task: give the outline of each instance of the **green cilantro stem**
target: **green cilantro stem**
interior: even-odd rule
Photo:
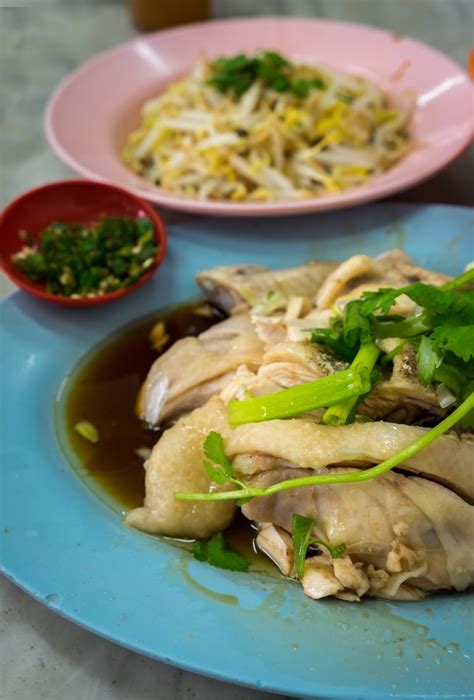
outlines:
[[[465,430],[474,429],[474,408],[464,416],[460,422],[460,429]],[[465,398],[474,392],[474,380],[471,380],[463,389],[463,398]]]
[[[440,364],[442,360],[442,356],[433,348],[433,344],[428,336],[422,336],[419,345],[417,353],[417,374],[419,382],[424,386],[428,386],[433,380],[434,373],[436,369]]]
[[[335,374],[271,394],[242,401],[234,400],[230,401],[228,407],[228,420],[232,428],[242,424],[291,417],[323,407],[331,406],[351,397],[356,397],[370,390],[370,371],[363,365],[359,364]]]
[[[474,285],[474,269],[470,269],[459,276],[455,278],[441,286],[442,291],[451,291],[465,286],[469,286]]]
[[[207,501],[240,499],[274,495],[282,491],[294,488],[324,484],[355,483],[366,481],[380,476],[402,463],[422,450],[455,425],[474,408],[474,391],[448,416],[436,426],[395,454],[386,460],[371,468],[348,473],[342,473],[322,474],[283,481],[264,488],[252,487],[232,491],[208,493],[190,493],[176,492],[174,495],[177,500]]]
[[[426,333],[432,328],[432,324],[425,313],[421,313],[398,322],[388,323],[381,323],[377,321],[376,317],[372,317],[373,330],[374,336],[379,339],[394,337],[399,338],[409,338]]]
[[[401,341],[393,350],[385,354],[382,358],[380,362],[381,366],[386,366],[392,362],[396,355],[400,353],[404,348],[406,344],[406,341]]]
[[[335,425],[344,425],[349,419],[356,407],[360,396],[359,394],[334,405],[326,411],[323,417],[323,423]],[[351,366],[354,368],[362,366],[366,368],[369,373],[371,373],[380,354],[380,350],[375,343],[370,342],[361,346]],[[370,391],[371,387],[370,385],[367,391]]]
[[[336,559],[342,556],[346,550],[346,545],[342,543],[334,547],[324,540],[318,539],[312,539],[312,532],[316,525],[316,520],[299,514],[295,512],[292,517],[292,537],[296,575],[301,580],[304,575],[304,566],[308,548],[312,545],[316,545],[324,547],[329,553],[332,559]]]
[[[462,390],[466,383],[466,379],[460,371],[454,367],[452,367],[445,363],[444,363],[434,370],[433,377],[435,381],[443,383],[459,397],[462,395]]]

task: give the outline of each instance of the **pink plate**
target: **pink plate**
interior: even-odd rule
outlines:
[[[473,89],[468,77],[454,62],[432,48],[408,38],[363,25],[302,18],[254,18],[206,22],[144,36],[102,54],[86,63],[62,82],[51,97],[46,112],[45,122],[48,139],[57,154],[76,171],[86,177],[117,184],[161,205],[186,211],[218,215],[253,216],[283,215],[340,208],[380,198],[409,187],[435,173],[457,156],[469,144],[473,134]],[[389,171],[361,186],[341,194],[273,203],[237,203],[202,201],[177,196],[147,182],[127,169],[120,159],[120,152],[130,131],[138,126],[140,107],[144,100],[160,93],[168,83],[188,73],[202,52],[211,57],[259,49],[275,49],[295,60],[324,64],[373,79],[395,99],[409,88],[417,93],[417,106],[411,129],[419,147]]]

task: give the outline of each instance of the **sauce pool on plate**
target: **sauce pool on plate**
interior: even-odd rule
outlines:
[[[59,438],[66,456],[83,482],[111,507],[123,513],[142,504],[145,492],[144,455],[153,448],[162,433],[161,429],[152,429],[136,416],[135,403],[140,388],[154,360],[177,340],[185,336],[198,335],[221,319],[217,312],[201,302],[183,304],[171,310],[146,316],[130,324],[107,338],[88,353],[72,371],[57,406],[57,421]],[[226,533],[226,540],[231,547],[262,569],[275,571],[274,565],[264,556],[256,553],[253,540],[255,533],[249,522],[240,514]],[[159,321],[163,322],[167,340],[159,352],[153,349],[149,334]],[[98,442],[92,443],[79,434],[75,427],[86,420],[98,431]]]

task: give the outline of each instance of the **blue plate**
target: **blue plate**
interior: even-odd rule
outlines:
[[[360,252],[375,254],[393,247],[403,248],[420,264],[456,275],[473,255],[473,212],[462,208],[379,205],[350,211],[294,219],[247,221],[199,220],[171,227],[169,255],[152,282],[120,302],[93,309],[66,309],[45,304],[18,292],[1,304],[4,329],[2,476],[3,510],[1,528],[3,566],[7,575],[20,587],[61,614],[100,635],[146,655],[206,675],[291,695],[339,698],[472,698],[471,648],[472,596],[468,593],[433,596],[420,603],[392,603],[370,599],[358,605],[335,600],[309,601],[295,583],[254,573],[238,574],[219,570],[191,559],[186,551],[123,526],[121,512],[109,506],[77,478],[58,447],[53,414],[54,399],[66,375],[93,345],[127,322],[147,312],[196,295],[193,274],[200,269],[223,263],[256,262],[282,267],[314,258],[342,258]]]

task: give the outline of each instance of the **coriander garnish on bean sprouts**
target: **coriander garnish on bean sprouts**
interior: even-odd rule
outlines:
[[[168,86],[163,92],[143,103],[140,126],[130,134],[122,154],[124,162],[148,181],[170,192],[200,200],[218,200],[232,202],[269,202],[337,194],[362,184],[392,167],[414,147],[408,131],[415,100],[414,94],[404,96],[396,105],[391,103],[388,95],[374,83],[361,77],[345,74],[328,67],[295,63],[274,51],[262,51],[252,55],[241,54],[209,60],[202,57],[190,75]]]

